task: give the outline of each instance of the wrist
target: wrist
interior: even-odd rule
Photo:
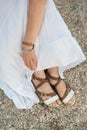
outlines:
[[[22,48],[23,51],[25,52],[29,52],[33,50],[34,48],[34,43],[23,41]]]

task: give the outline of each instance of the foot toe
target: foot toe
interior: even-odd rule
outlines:
[[[73,96],[68,102],[67,104],[71,106],[74,105],[75,101],[75,96]]]
[[[59,100],[56,101],[58,106],[59,105],[61,104],[61,101]]]
[[[58,100],[56,100],[56,101],[48,105],[51,107],[55,107],[54,108],[59,106],[60,105],[60,101]]]

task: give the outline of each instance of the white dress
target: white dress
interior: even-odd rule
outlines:
[[[33,105],[39,102],[39,98],[38,97],[35,93],[35,89],[31,81],[32,76],[33,72],[25,65],[23,60],[21,56],[21,46],[25,35],[27,20],[27,11],[29,7],[29,3],[28,5],[29,0],[0,0],[0,87],[9,98],[12,99],[17,108],[23,109],[27,109],[32,108]],[[86,59],[79,45],[75,39],[72,35],[60,14],[56,8],[55,4],[54,4],[53,0],[47,0],[47,1],[44,18],[41,27],[40,31],[36,39],[35,44],[35,50],[38,61],[38,65],[36,69],[36,71],[46,69],[54,66],[58,66],[59,68],[59,72],[61,77],[64,78],[63,73],[66,70],[76,66],[77,65],[81,63]]]

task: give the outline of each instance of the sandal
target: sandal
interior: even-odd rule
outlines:
[[[72,106],[75,102],[75,98],[74,91],[70,88],[68,84],[66,82],[66,90],[63,96],[64,97],[60,97],[60,96],[57,90],[58,85],[62,80],[60,76],[58,77],[51,76],[47,70],[46,74],[49,82],[53,88],[54,88],[58,95],[60,99],[63,104]],[[56,81],[56,82],[53,86],[50,82],[51,79]]]
[[[38,91],[38,87],[39,88],[45,83],[49,81],[45,78],[46,79],[36,77],[33,73],[32,78],[32,82],[35,87],[36,91],[36,93],[41,101],[45,104],[50,107],[55,107],[50,104],[56,101],[57,101],[57,106],[55,108],[59,106],[61,103],[61,102],[58,96],[55,91],[52,93],[46,93]],[[38,80],[40,83],[36,86],[34,82],[33,83],[33,79]],[[51,97],[49,98],[44,98],[46,97]]]

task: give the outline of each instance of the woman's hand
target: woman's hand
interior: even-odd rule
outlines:
[[[34,49],[33,50],[27,53],[25,52],[22,53],[22,55],[25,65],[31,69],[31,70],[35,70],[35,69],[37,65],[37,60],[36,55]]]

